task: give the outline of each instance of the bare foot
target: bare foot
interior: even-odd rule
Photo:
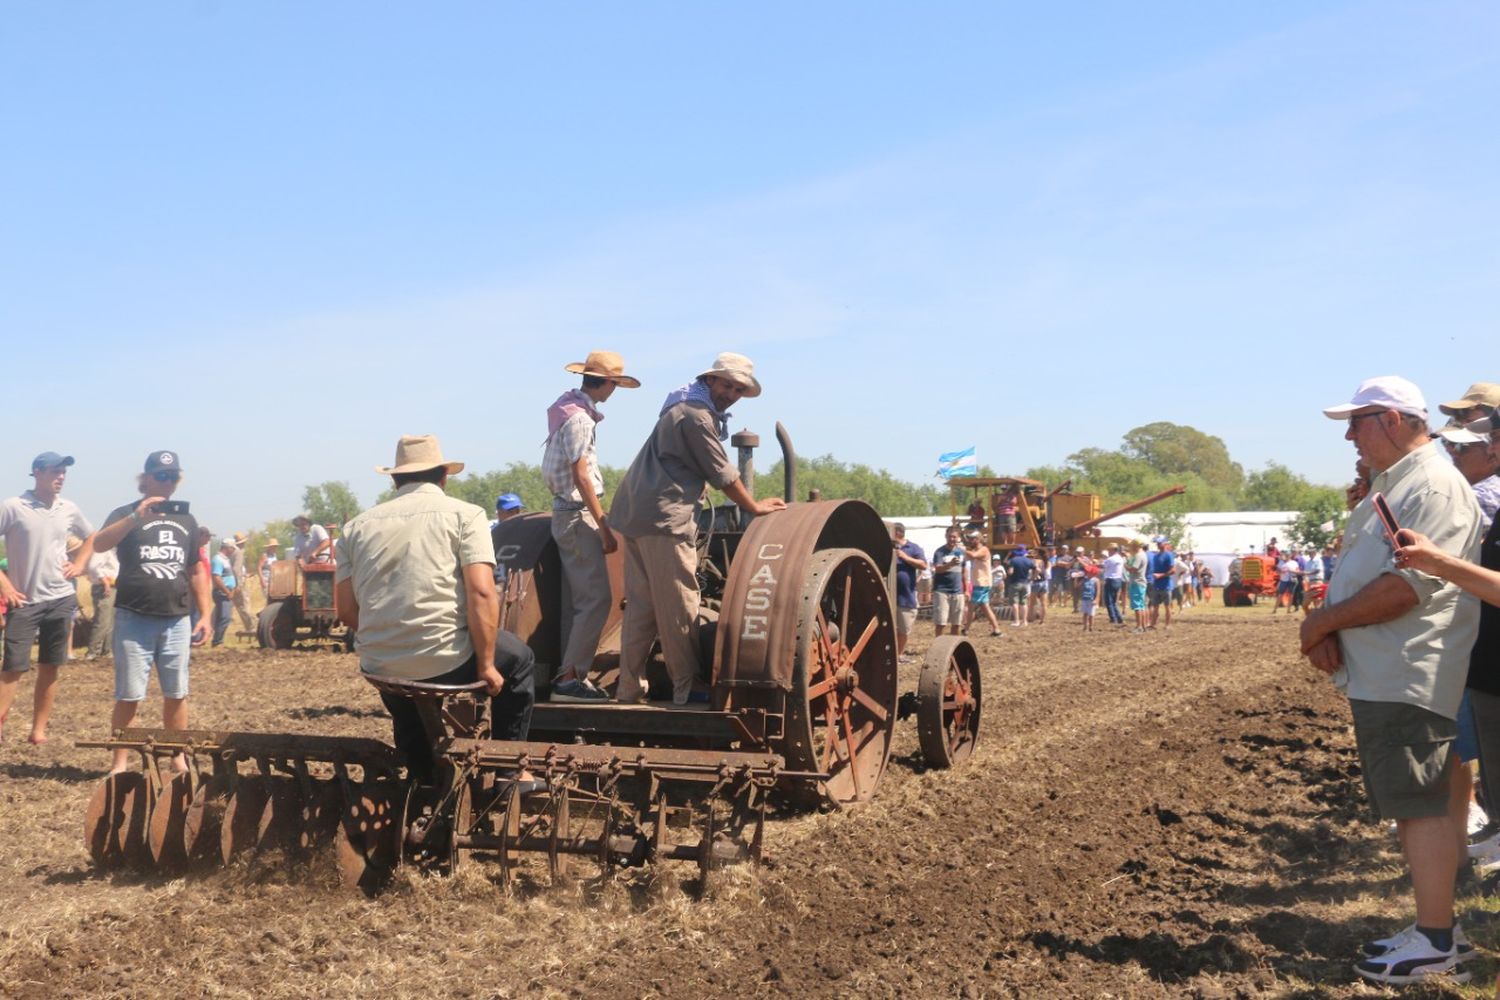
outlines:
[[[39,735],[33,732],[28,738],[27,742],[33,745],[41,745],[46,743],[48,739],[45,734]]]
[[[172,758],[171,769],[174,774],[186,774],[190,771],[185,754],[177,754]]]

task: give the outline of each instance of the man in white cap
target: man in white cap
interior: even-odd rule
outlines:
[[[592,684],[589,675],[613,599],[605,557],[619,548],[603,508],[604,486],[597,459],[596,444],[597,424],[604,419],[598,408],[618,387],[637,388],[640,381],[625,374],[622,356],[610,351],[592,351],[584,362],[568,364],[564,370],[582,376],[581,386],[564,393],[547,409],[548,432],[542,465],[544,481],[553,495],[551,532],[559,552],[569,597],[563,627],[566,642],[557,675],[553,679],[551,697],[554,701],[606,701],[608,696]]]
[[[335,601],[339,617],[355,631],[361,671],[377,676],[444,684],[484,683],[491,698],[491,730],[494,739],[524,740],[528,734],[533,704],[533,653],[519,638],[498,628],[499,604],[493,577],[495,555],[484,508],[445,495],[447,477],[462,470],[464,463],[446,460],[436,436],[403,436],[397,446],[395,464],[375,470],[390,476],[397,495],[349,520],[337,541]],[[395,742],[419,782],[430,778],[430,751],[417,708],[407,699],[381,694],[392,719]]]
[[[92,551],[93,528],[75,503],[60,496],[73,457],[49,451],[36,455],[31,467],[34,487],[0,503],[0,537],[5,543],[9,567],[0,573],[0,602],[7,606],[0,678],[0,736],[23,675],[31,669],[31,649],[39,638],[40,642],[29,743],[45,743],[48,720],[55,702],[59,667],[69,661],[69,643],[77,599],[74,578],[83,574]],[[85,540],[71,560],[67,556],[66,543],[70,537]]]
[[[626,607],[623,622],[618,700],[629,704],[647,698],[646,666],[652,644],[659,635],[676,704],[688,703],[699,671],[697,620],[699,596],[696,579],[696,512],[705,487],[717,488],[749,515],[766,515],[785,508],[782,498],[756,500],[746,489],[724,449],[730,407],[741,398],[758,396],[762,390],[747,356],[725,352],[691,384],[668,395],[653,432],[632,463],[620,485],[609,514],[614,531],[624,538]]]
[[[1417,905],[1415,924],[1392,937],[1368,944],[1354,970],[1365,978],[1384,983],[1407,983],[1438,972],[1467,979],[1460,951],[1466,945],[1453,914],[1455,879],[1464,841],[1467,803],[1450,801],[1457,715],[1479,619],[1477,603],[1451,583],[1397,563],[1374,501],[1381,493],[1399,525],[1429,535],[1440,549],[1465,559],[1478,555],[1480,513],[1469,486],[1429,439],[1426,404],[1418,388],[1403,377],[1383,376],[1362,382],[1351,401],[1323,410],[1329,418],[1348,422],[1345,435],[1372,472],[1372,493],[1350,515],[1324,607],[1309,612],[1300,629],[1301,651],[1348,694],[1366,790],[1379,816],[1395,820]]]

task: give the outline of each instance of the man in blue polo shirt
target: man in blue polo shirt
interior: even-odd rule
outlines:
[[[1167,538],[1159,535],[1153,539],[1159,549],[1150,556],[1148,566],[1148,585],[1150,612],[1150,628],[1156,628],[1159,612],[1164,611],[1163,629],[1170,628],[1175,557],[1171,550],[1171,545]]]

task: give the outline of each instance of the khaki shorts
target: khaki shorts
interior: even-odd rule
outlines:
[[[965,595],[961,593],[954,594],[948,593],[934,592],[932,596],[933,617],[935,626],[961,625],[962,620]]]
[[[897,631],[899,635],[909,635],[914,627],[917,620],[917,608],[898,608],[896,617]]]
[[[1366,791],[1380,819],[1409,819],[1445,816],[1449,794],[1449,760],[1457,732],[1457,723],[1420,707],[1401,703],[1374,702],[1350,699],[1356,738]]]

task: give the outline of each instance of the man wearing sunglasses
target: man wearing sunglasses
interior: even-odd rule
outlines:
[[[1381,983],[1405,984],[1439,972],[1465,980],[1466,942],[1453,917],[1455,879],[1464,842],[1467,801],[1453,794],[1457,717],[1479,619],[1478,604],[1455,585],[1395,562],[1392,543],[1375,510],[1374,493],[1382,493],[1399,525],[1428,535],[1440,549],[1466,560],[1479,554],[1481,513],[1468,484],[1429,438],[1427,406],[1419,388],[1404,378],[1386,375],[1362,382],[1351,401],[1325,409],[1325,416],[1345,423],[1345,435],[1370,471],[1372,496],[1361,501],[1350,515],[1324,607],[1309,612],[1301,627],[1301,651],[1348,694],[1366,791],[1378,815],[1395,820],[1416,903],[1416,923],[1393,936],[1367,944],[1355,972]]]
[[[117,548],[121,571],[117,580],[113,646],[115,673],[115,703],[111,720],[111,730],[129,726],[146,694],[150,672],[155,668],[163,698],[163,726],[169,729],[187,729],[188,671],[191,645],[206,639],[211,621],[208,578],[199,568],[198,524],[185,503],[170,501],[182,478],[181,462],[174,451],[152,451],[137,484],[144,499],[114,509],[93,541],[99,552]],[[128,751],[116,750],[111,773],[125,770],[129,763]],[[180,756],[173,764],[180,770],[187,766]],[[196,622],[189,620],[196,609]]]
[[[85,541],[71,561],[65,554],[69,538],[88,539],[94,531],[77,506],[59,495],[74,457],[44,451],[32,463],[33,488],[0,504],[0,536],[5,542],[8,559],[7,569],[0,573],[0,603],[8,607],[0,681],[0,735],[24,673],[30,670],[33,643],[40,638],[30,743],[45,743],[47,723],[55,700],[59,666],[68,661],[72,619],[77,606],[75,577],[82,575],[93,549]]]

